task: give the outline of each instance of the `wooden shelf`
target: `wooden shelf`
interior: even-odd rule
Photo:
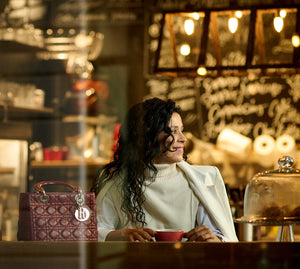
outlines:
[[[117,117],[115,116],[109,116],[103,115],[101,114],[96,117],[81,115],[72,115],[64,116],[62,120],[66,123],[80,123],[85,122],[86,124],[95,125],[102,124],[100,125],[110,124],[117,121]]]
[[[0,43],[0,52],[3,53],[21,53],[19,52],[26,53],[35,53],[41,51],[46,51],[46,49],[37,46],[33,46],[22,43],[12,40],[1,40]]]
[[[13,174],[15,170],[15,168],[11,167],[13,168],[9,167],[0,167],[0,174]]]
[[[45,107],[39,108],[21,107],[10,105],[6,105],[0,104],[0,110],[5,110],[9,112],[24,113],[22,112],[31,113],[36,114],[34,113],[41,114],[52,114],[54,110],[51,108]]]
[[[4,122],[11,121],[16,121],[20,120],[22,121],[30,119],[41,118],[48,118],[53,116],[54,111],[52,108],[44,107],[40,108],[20,107],[9,105],[0,104],[0,120]]]
[[[31,161],[30,165],[31,165],[32,168],[40,169],[39,168],[56,168],[77,167],[83,166],[94,167],[100,167],[105,165],[106,163],[102,161],[97,161],[77,160],[57,160],[59,161],[53,160],[55,161],[44,161],[40,162],[36,161]]]

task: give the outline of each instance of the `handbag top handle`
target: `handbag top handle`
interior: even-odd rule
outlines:
[[[55,181],[42,181],[40,182],[35,184],[34,187],[34,188],[36,192],[40,192],[45,193],[44,188],[43,190],[43,186],[48,185],[62,185],[66,186],[70,188],[75,192],[79,191],[78,190],[78,187],[75,186],[65,182]]]

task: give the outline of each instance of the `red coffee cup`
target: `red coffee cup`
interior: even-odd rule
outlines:
[[[155,236],[156,241],[167,241],[172,242],[177,241],[181,241],[183,236],[184,232],[183,230],[167,229],[163,229],[165,230],[157,230]]]

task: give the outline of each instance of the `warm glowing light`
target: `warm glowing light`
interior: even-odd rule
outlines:
[[[185,56],[189,55],[191,50],[190,49],[190,45],[185,43],[186,44],[182,44],[180,48],[180,53]]]
[[[241,18],[243,14],[242,15],[242,11],[236,11],[235,14],[236,17],[240,19]]]
[[[192,16],[195,20],[199,20],[200,16],[199,13],[195,12],[193,14],[192,12]]]
[[[53,34],[53,30],[51,29],[47,29],[46,32],[48,35],[52,35]]]
[[[78,34],[75,38],[74,42],[77,47],[82,48],[86,48],[86,47],[91,45],[93,40],[94,39],[90,36],[87,36],[83,34]]]
[[[293,33],[292,40],[292,45],[295,47],[299,47],[300,45],[300,38],[298,34],[296,32],[294,35]]]
[[[90,149],[86,149],[84,152],[84,154],[83,154],[86,159],[87,157],[87,159],[91,157],[93,153],[94,152]]]
[[[182,246],[181,242],[178,242],[174,243],[174,248],[177,249],[181,249],[182,247]]]
[[[286,10],[282,9],[283,10],[280,10],[279,14],[281,18],[285,18],[287,14]]]
[[[184,28],[187,34],[189,35],[193,34],[194,30],[194,24],[193,20],[189,19],[187,20],[185,20],[184,24]]]
[[[228,26],[231,33],[235,33],[238,27],[238,22],[237,18],[233,17],[231,17],[228,22]]]
[[[85,91],[86,96],[88,96],[88,97],[93,95],[94,93],[95,95],[95,89],[93,88],[89,88],[89,89]]]
[[[61,60],[67,59],[68,57],[66,53],[58,53],[57,58]]]
[[[275,17],[273,21],[273,23],[274,27],[277,32],[281,32],[281,31],[283,28],[283,19],[280,17]]]
[[[198,75],[203,76],[205,76],[207,73],[207,71],[205,67],[204,66],[200,66],[197,70]]]

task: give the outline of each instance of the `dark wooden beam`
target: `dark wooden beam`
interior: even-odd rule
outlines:
[[[208,39],[209,30],[210,16],[210,12],[205,12],[205,14],[202,31],[202,37],[200,46],[200,53],[198,61],[198,66],[206,64],[205,63],[206,59],[206,55]]]
[[[295,65],[299,65],[300,63],[300,45],[299,47],[295,48],[297,47],[294,48],[293,61],[293,62]],[[297,33],[299,37],[300,35],[300,11],[298,8],[297,12],[296,17],[297,15],[296,22],[296,26],[295,33]]]
[[[254,48],[255,38],[255,34],[256,16],[256,10],[251,10],[250,17],[250,23],[248,39],[247,51],[246,58],[246,66],[249,67],[250,67],[252,63]]]
[[[158,68],[160,55],[162,42],[163,36],[163,31],[165,24],[165,13],[164,15],[163,13],[162,18],[160,22],[160,30],[159,34],[158,45],[155,55],[154,65],[153,69],[154,73],[156,72]]]

